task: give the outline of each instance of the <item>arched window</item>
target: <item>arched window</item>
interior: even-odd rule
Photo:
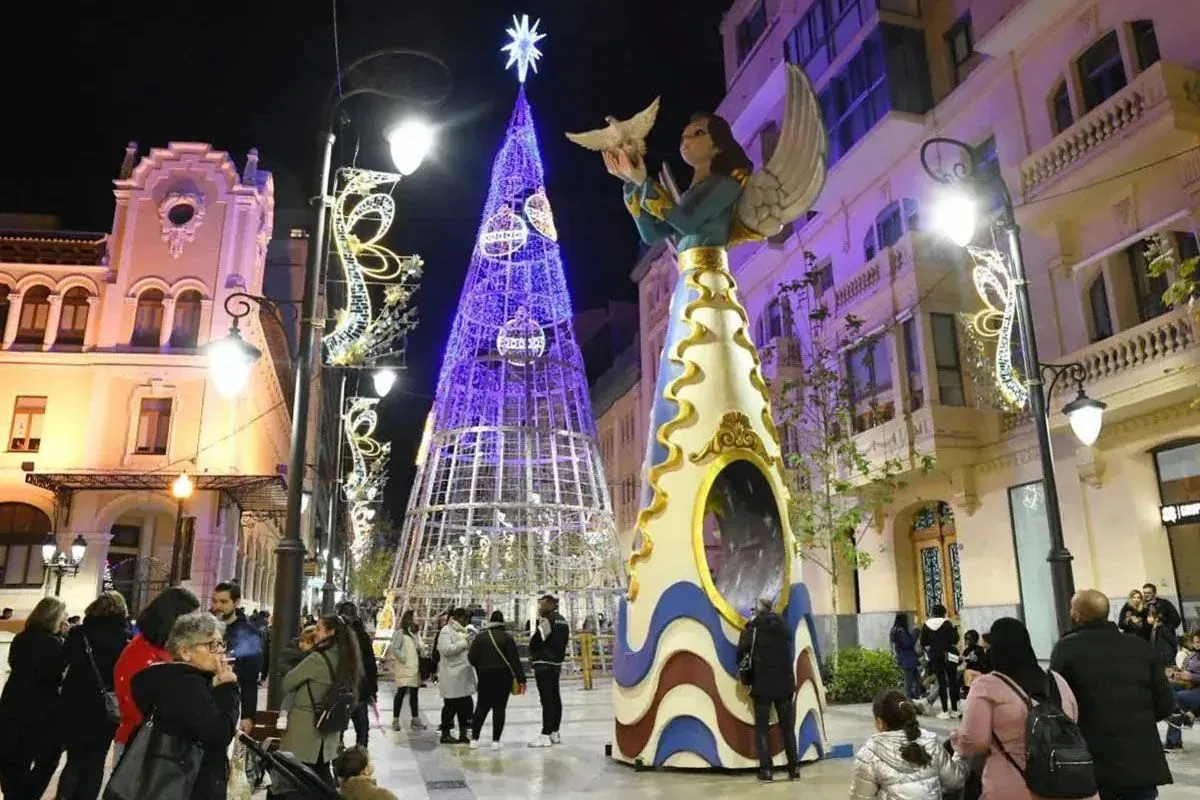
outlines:
[[[920,222],[919,208],[915,200],[907,197],[887,205],[877,216],[874,224],[865,235],[863,241],[864,260],[871,261],[880,249],[894,246],[906,232],[918,230]]]
[[[142,347],[159,347],[164,312],[163,301],[163,292],[157,289],[148,289],[139,296],[137,302],[133,333],[131,339],[131,345]]]
[[[16,341],[23,344],[39,344],[43,342],[49,315],[50,305],[49,299],[50,291],[49,287],[42,285],[37,285],[25,291],[22,298]]]
[[[88,302],[89,294],[86,288],[76,287],[67,291],[63,297],[58,333],[56,343],[78,345],[83,344],[90,307]]]
[[[1065,80],[1060,80],[1051,96],[1050,107],[1055,135],[1061,133],[1071,126],[1074,121],[1067,84]]]
[[[51,528],[50,518],[38,508],[24,503],[8,502],[0,504],[0,588],[40,587],[43,583],[44,571],[41,555],[41,546]]]
[[[1091,111],[1125,87],[1127,83],[1127,77],[1118,41],[1117,32],[1113,30],[1104,35],[1083,53],[1076,62],[1086,110]]]
[[[202,298],[200,292],[193,290],[189,290],[180,294],[176,301],[173,328],[170,343],[171,348],[195,348],[198,341],[202,303]]]

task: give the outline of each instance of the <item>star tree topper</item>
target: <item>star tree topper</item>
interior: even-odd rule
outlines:
[[[521,83],[525,83],[529,67],[537,73],[537,61],[543,56],[536,44],[547,36],[539,32],[540,20],[535,20],[530,28],[529,15],[522,15],[519,20],[514,14],[513,25],[506,31],[510,38],[509,43],[501,51],[508,54],[508,60],[504,68],[509,69],[515,64],[517,68],[518,79]]]

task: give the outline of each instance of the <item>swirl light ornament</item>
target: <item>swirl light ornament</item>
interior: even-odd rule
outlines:
[[[382,491],[387,479],[386,469],[390,454],[390,443],[381,443],[373,437],[378,420],[377,413],[378,398],[350,397],[343,412],[342,423],[351,458],[351,469],[343,481],[342,492],[348,503],[352,534],[350,551],[354,562],[358,563],[370,548],[377,503],[382,499]]]
[[[994,377],[997,388],[1006,402],[1017,408],[1023,408],[1029,397],[1029,388],[1013,364],[1012,341],[1017,320],[1016,289],[1014,277],[1003,254],[994,249],[966,247],[974,263],[972,276],[978,295],[985,306],[972,317],[972,326],[981,338],[995,340]]]
[[[401,176],[392,173],[344,167],[337,172],[337,183],[341,188],[336,192],[333,210],[332,235],[346,288],[346,306],[338,312],[334,330],[324,337],[327,363],[337,366],[358,366],[396,351],[397,344],[416,324],[416,311],[408,306],[424,265],[419,256],[399,256],[383,243],[396,214],[395,203],[389,192]],[[390,282],[385,292],[382,312],[375,317],[368,282]]]

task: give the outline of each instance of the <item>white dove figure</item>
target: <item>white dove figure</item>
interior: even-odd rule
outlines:
[[[645,140],[655,124],[661,98],[659,96],[648,107],[627,120],[619,120],[611,116],[606,116],[607,127],[581,133],[566,133],[567,139],[581,146],[594,151],[609,151],[622,150],[632,157],[643,157],[647,150]]]

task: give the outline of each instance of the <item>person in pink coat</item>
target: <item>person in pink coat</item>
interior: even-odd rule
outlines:
[[[989,635],[993,673],[981,676],[973,682],[966,703],[962,727],[951,734],[951,742],[956,752],[965,757],[986,755],[982,776],[982,800],[1056,800],[1037,795],[1029,790],[1022,775],[995,744],[996,738],[1011,758],[1023,767],[1026,761],[1025,732],[1028,711],[1024,700],[994,673],[1002,673],[1035,700],[1046,699],[1047,673],[1039,667],[1026,626],[1016,618],[1001,618],[994,623]],[[1078,721],[1078,704],[1070,687],[1060,675],[1050,672],[1058,687],[1063,712],[1073,720]]]

